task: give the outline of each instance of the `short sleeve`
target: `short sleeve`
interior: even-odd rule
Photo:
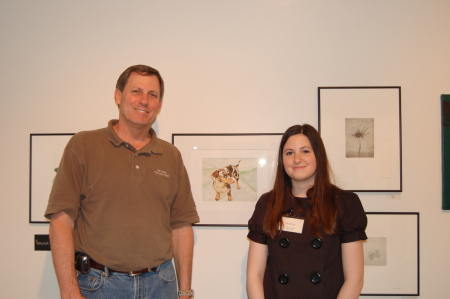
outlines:
[[[267,238],[263,231],[263,222],[265,213],[269,198],[269,193],[267,193],[262,195],[256,204],[254,212],[248,223],[249,232],[247,236],[249,239],[257,243],[263,244],[267,244]]]
[[[176,229],[188,225],[199,222],[199,217],[196,208],[191,189],[191,187],[188,175],[184,165],[182,161],[181,155],[178,150],[175,149],[178,162],[176,167],[180,170],[180,174],[178,180],[178,189],[174,196],[175,197],[171,208],[170,223],[171,229]]]
[[[74,135],[71,139],[65,149],[53,183],[47,208],[44,216],[50,220],[51,214],[55,214],[63,211],[71,217],[75,222],[79,215],[81,191],[84,174],[84,167],[78,155],[74,151],[72,147],[74,143],[76,143],[78,135]]]
[[[344,191],[342,195],[339,199],[341,208],[340,218],[339,222],[340,238],[341,243],[346,243],[358,241],[367,239],[366,235],[365,230],[367,226],[367,219],[366,214],[359,198],[355,193],[349,192]]]

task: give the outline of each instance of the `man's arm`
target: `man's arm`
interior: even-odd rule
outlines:
[[[193,230],[191,224],[174,230],[172,232],[172,240],[174,255],[175,264],[178,282],[178,286],[179,290],[191,290],[192,270],[193,251],[194,239]],[[189,298],[189,296],[180,296],[182,299]]]
[[[79,289],[77,277],[74,264],[75,251],[74,247],[73,236],[74,221],[64,212],[60,212],[51,215],[51,219],[49,232],[50,238],[52,257],[58,282],[60,289],[61,299],[73,299],[84,298],[81,294]]]
[[[344,243],[341,244],[342,252],[342,259],[344,275],[344,283],[338,295],[337,299],[345,298],[346,299],[355,299],[359,298],[363,285],[364,275],[364,265],[363,242],[361,241],[354,241],[356,242]]]
[[[247,265],[247,281],[246,285],[247,293],[249,299],[264,299],[263,280],[267,262],[268,253],[268,249],[267,245],[254,242],[250,240]]]

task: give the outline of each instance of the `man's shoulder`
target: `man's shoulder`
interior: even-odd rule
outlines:
[[[83,144],[90,143],[93,141],[98,141],[102,136],[106,136],[106,134],[107,128],[100,128],[102,129],[98,129],[86,131],[81,131],[75,134],[70,140],[68,144],[69,145],[74,146],[78,144]]]
[[[169,152],[178,154],[180,153],[178,149],[173,144],[166,141],[157,137],[157,141],[163,150],[165,152]]]

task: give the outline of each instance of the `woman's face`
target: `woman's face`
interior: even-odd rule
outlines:
[[[303,134],[297,134],[288,138],[288,139],[283,149],[283,165],[286,172],[289,176],[291,178],[293,187],[299,184],[308,188],[314,185],[315,176],[317,167],[315,153],[314,153],[309,139]]]

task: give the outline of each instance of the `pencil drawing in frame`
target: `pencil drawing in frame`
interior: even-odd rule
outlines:
[[[420,291],[419,258],[419,213],[415,212],[393,213],[395,212],[367,212],[368,224],[366,231],[368,239],[363,243],[364,249],[364,285],[361,294],[363,296],[419,296]]]
[[[172,142],[180,151],[189,176],[193,195],[200,218],[199,226],[227,226],[246,227],[253,212],[255,204],[261,195],[267,192],[272,188],[277,162],[278,149],[282,134],[274,133],[260,134],[245,133],[241,134],[172,134]]]
[[[324,142],[328,157],[335,176],[336,184],[343,189],[358,192],[402,192],[402,161],[401,138],[401,88],[397,86],[385,86],[383,87],[318,87],[319,131]]]
[[[69,139],[75,134],[71,133],[65,134],[30,134],[30,164],[29,187],[29,223],[49,223],[44,216],[53,182],[55,176],[66,145]]]

